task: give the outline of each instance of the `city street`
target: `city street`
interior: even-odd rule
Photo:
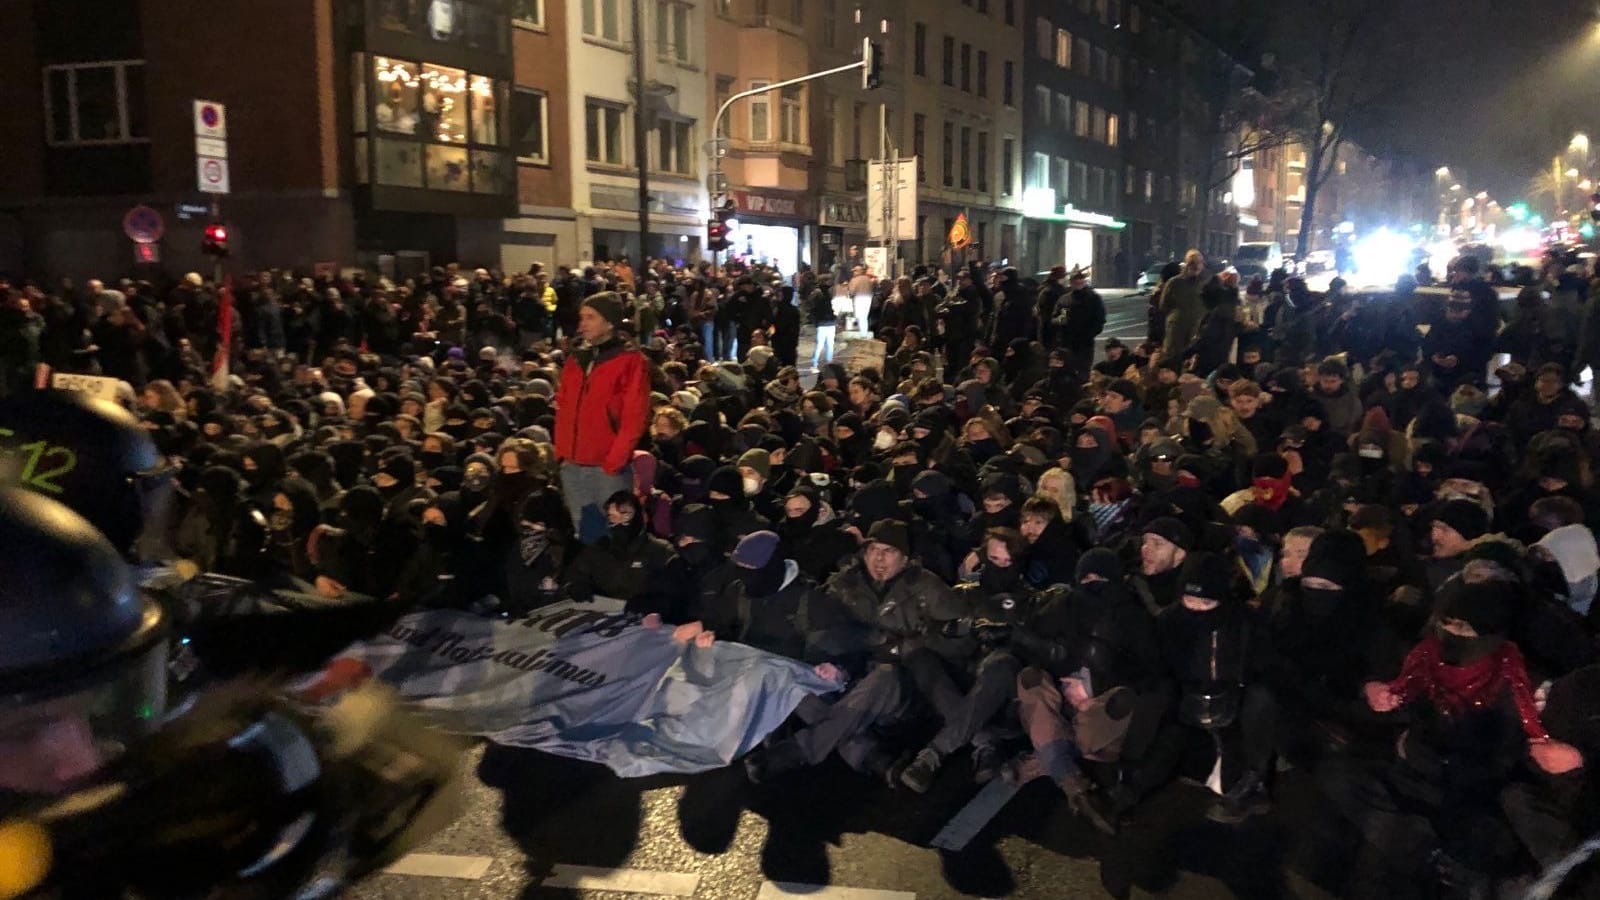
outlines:
[[[396,867],[407,874],[378,873],[350,894],[362,898],[577,898],[589,900],[661,896],[724,900],[767,900],[802,895],[824,900],[904,900],[965,897],[1090,898],[1110,896],[1101,881],[1132,887],[1130,897],[1159,896],[1192,900],[1330,896],[1284,868],[1304,827],[1282,828],[1282,819],[1315,822],[1319,804],[1303,778],[1281,777],[1275,790],[1282,812],[1232,829],[1205,821],[1206,790],[1174,784],[1139,808],[1116,838],[1104,838],[1069,813],[1056,790],[1042,779],[1026,787],[962,853],[933,850],[926,845],[975,792],[964,757],[956,757],[927,796],[889,789],[834,762],[771,786],[751,787],[739,765],[687,778],[619,779],[601,767],[531,751],[490,746],[478,748],[465,759],[468,802],[461,819]]]

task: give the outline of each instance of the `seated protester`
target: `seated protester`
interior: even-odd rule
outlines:
[[[981,467],[989,460],[1004,453],[1008,448],[1010,440],[1000,422],[980,414],[975,414],[963,424],[961,438],[957,446],[974,465]]]
[[[421,512],[421,539],[417,552],[405,561],[395,590],[404,604],[430,608],[470,609],[473,603],[485,596],[484,579],[478,576],[484,569],[478,543],[470,538],[468,526],[469,518],[459,494],[451,493],[433,498]]]
[[[1130,585],[1153,615],[1174,606],[1183,594],[1182,568],[1189,553],[1196,548],[1194,533],[1180,520],[1170,517],[1155,518],[1144,527],[1138,550],[1140,565],[1139,573],[1130,579]]]
[[[1365,548],[1360,538],[1350,531],[1327,531],[1313,540],[1300,577],[1286,586],[1284,597],[1271,614],[1270,627],[1274,661],[1267,676],[1280,710],[1278,746],[1286,758],[1301,767],[1331,754],[1350,752],[1352,744],[1365,737],[1373,749],[1387,749],[1394,735],[1375,727],[1360,694],[1366,680],[1397,673],[1407,642],[1384,626],[1379,614],[1380,598],[1375,596],[1367,579]]]
[[[1425,568],[1429,589],[1436,594],[1446,581],[1458,573],[1465,564],[1467,552],[1475,542],[1490,531],[1490,517],[1481,504],[1467,499],[1450,499],[1436,505],[1428,512],[1431,523],[1429,533],[1430,559]]]
[[[738,464],[743,494],[753,510],[770,523],[782,519],[782,499],[769,485],[772,472],[772,465],[769,452],[763,449],[756,448],[745,451],[739,458]]]
[[[945,636],[967,612],[951,588],[911,559],[909,535],[903,522],[882,519],[870,527],[860,559],[828,579],[826,610],[812,618],[815,652],[835,663],[851,677],[849,690],[830,704],[823,700],[802,703],[795,713],[806,725],[799,732],[745,758],[746,773],[752,782],[761,783],[826,760],[835,751],[853,769],[898,785],[900,772],[894,765],[896,756],[872,734],[874,726],[903,722],[917,710],[916,699],[908,688],[899,663],[914,650],[925,648],[952,662],[966,659],[972,650],[970,638]]]
[[[1025,396],[1034,396],[1059,410],[1071,409],[1083,396],[1084,375],[1074,371],[1070,351],[1063,348],[1057,348],[1050,351],[1046,371],[1042,378],[1032,385]],[[1109,358],[1112,343],[1116,343],[1119,350],[1123,349],[1119,340],[1112,338],[1107,344],[1106,351]],[[1122,377],[1122,373],[1118,372],[1110,378]]]
[[[1037,590],[1060,584],[1072,585],[1080,549],[1069,526],[1062,518],[1060,508],[1052,498],[1036,495],[1024,501],[1021,513],[1020,531],[1028,546],[1023,556],[1024,578],[1030,587]]]
[[[266,551],[266,568],[262,580],[275,587],[289,587],[296,579],[309,582],[315,575],[308,554],[308,544],[311,533],[321,523],[321,508],[314,488],[302,478],[288,476],[280,480],[271,498],[267,514],[268,531]]]
[[[1235,569],[1224,556],[1201,552],[1186,558],[1181,573],[1181,599],[1158,615],[1156,625],[1163,658],[1178,684],[1177,721],[1159,738],[1160,748],[1148,764],[1154,772],[1173,771],[1192,747],[1208,760],[1205,771],[1219,763],[1222,795],[1206,813],[1210,820],[1231,825],[1271,810],[1266,783],[1271,771],[1277,711],[1264,677],[1271,656],[1265,627],[1236,591]]]
[[[1364,413],[1362,402],[1350,385],[1351,374],[1347,365],[1339,359],[1329,357],[1318,365],[1316,382],[1310,395],[1321,404],[1326,412],[1328,430],[1343,439],[1359,430]]]
[[[1600,573],[1600,553],[1592,530],[1583,524],[1583,508],[1569,497],[1556,496],[1536,500],[1530,509],[1530,524],[1543,533],[1531,550],[1536,555],[1549,560],[1558,566],[1566,589],[1564,600],[1571,609],[1586,617],[1590,617]]]
[[[1015,680],[1021,666],[1009,647],[1012,626],[1025,615],[1034,594],[1024,578],[1023,539],[1017,531],[1003,527],[987,530],[982,545],[982,561],[976,572],[976,583],[964,583],[955,590],[966,612],[961,625],[973,638],[964,656],[950,652],[954,644],[946,644],[937,651],[926,646],[907,652],[901,659],[923,700],[932,706],[943,726],[900,775],[900,782],[915,792],[926,793],[947,758],[972,743],[972,759],[977,782],[984,783],[998,775],[1002,757],[982,729],[1004,709],[1014,695]]]
[[[315,582],[319,593],[332,599],[354,593],[385,600],[390,597],[398,584],[402,563],[416,553],[418,541],[415,531],[384,519],[384,501],[376,489],[365,484],[348,490],[342,500],[337,529],[325,527],[314,540],[312,557],[318,574]]]
[[[717,531],[716,545],[719,555],[728,553],[741,537],[754,531],[767,530],[771,524],[766,518],[750,508],[750,503],[745,491],[744,477],[737,467],[723,466],[713,471],[706,483],[706,499],[713,512]]]
[[[1088,519],[1093,543],[1102,546],[1120,547],[1139,535],[1138,524],[1142,515],[1141,500],[1125,477],[1104,476],[1092,483],[1087,504]]]
[[[854,536],[844,531],[840,523],[814,486],[802,484],[791,491],[783,501],[784,515],[775,528],[781,540],[783,557],[795,562],[803,574],[815,581],[823,582],[840,568],[860,549]]]
[[[688,618],[713,639],[735,641],[797,660],[810,661],[811,649],[808,643],[812,605],[821,605],[815,598],[817,583],[800,571],[799,564],[783,555],[780,536],[771,531],[758,531],[741,538],[731,557],[731,577],[714,595],[702,596],[689,606]]]
[[[971,458],[961,447],[948,429],[945,407],[920,409],[913,417],[907,435],[917,448],[917,458],[922,468],[939,470],[964,490],[974,489],[977,484],[977,467]]]
[[[1532,390],[1524,393],[1508,410],[1505,423],[1517,447],[1526,447],[1534,436],[1557,427],[1564,402],[1577,401],[1582,402],[1567,384],[1566,374],[1562,366],[1554,362],[1539,367],[1535,375]]]
[[[899,497],[905,498],[909,497],[912,481],[919,473],[927,468],[919,459],[916,444],[910,441],[900,441],[885,454],[885,460],[889,467],[889,479]]]
[[[958,493],[950,478],[940,471],[930,470],[918,473],[912,482],[909,501],[903,501],[897,514],[909,523],[913,550],[924,567],[948,582],[955,581],[957,564],[970,548],[968,522],[971,510],[970,501]]]
[[[847,470],[870,461],[872,457],[872,436],[865,428],[862,418],[851,410],[837,416],[833,421],[833,446],[841,467]]]
[[[986,407],[991,407],[1008,416],[1013,408],[1013,402],[1010,394],[1001,380],[999,362],[992,357],[986,357],[973,365],[971,378],[956,385],[957,417],[969,417]]]
[[[668,621],[680,621],[682,617],[683,564],[670,544],[647,533],[639,500],[631,491],[618,491],[606,500],[605,509],[608,525],[607,534],[594,544],[584,546],[567,572],[563,589],[565,598],[582,603],[590,602],[598,595],[624,600],[629,612],[656,613]]]
[[[390,449],[379,456],[377,473],[373,477],[373,484],[385,500],[385,517],[389,519],[403,516],[416,517],[409,512],[413,503],[430,501],[434,495],[429,489],[417,483],[415,463],[407,450]]]
[[[1114,815],[1102,811],[1089,794],[1094,783],[1083,773],[1081,763],[1130,764],[1147,752],[1170,699],[1153,620],[1142,604],[1124,587],[1122,566],[1113,550],[1096,547],[1079,558],[1072,585],[1052,588],[1038,598],[1023,623],[1013,630],[1011,648],[1027,666],[1016,679],[1021,721],[1036,754],[1031,763],[1066,793],[1071,810],[1107,834],[1115,830]],[[1128,801],[1119,783],[1112,786],[1113,801]]]
[[[1273,596],[1279,587],[1274,582],[1276,557],[1280,536],[1277,519],[1265,508],[1255,504],[1247,504],[1232,516],[1233,532],[1232,548],[1237,555],[1241,572],[1262,608],[1272,608]]]
[[[1407,640],[1415,640],[1430,613],[1426,604],[1427,580],[1421,563],[1398,531],[1394,513],[1386,507],[1374,504],[1361,506],[1349,518],[1347,524],[1362,539],[1367,553],[1366,564],[1367,575],[1375,596],[1382,599],[1382,616],[1388,628]]]
[[[1112,381],[1107,387],[1101,398],[1100,409],[1103,414],[1110,418],[1115,427],[1115,437],[1121,447],[1130,447],[1137,443],[1139,427],[1146,415],[1140,400],[1138,387],[1130,380],[1124,378]]]
[[[1519,476],[1520,484],[1510,490],[1498,492],[1496,507],[1499,530],[1530,543],[1536,536],[1528,534],[1529,512],[1534,503],[1545,498],[1567,498],[1578,504],[1583,511],[1583,521],[1593,521],[1600,518],[1600,504],[1593,489],[1584,483],[1593,481],[1588,460],[1583,457],[1576,443],[1561,431],[1543,433],[1526,446],[1526,456]]]
[[[1126,346],[1120,339],[1113,337],[1107,340],[1104,346],[1104,358],[1093,365],[1092,372],[1113,380],[1126,377],[1128,368],[1136,364]]]
[[[1275,517],[1280,532],[1286,532],[1301,525],[1319,524],[1320,519],[1314,507],[1299,495],[1293,486],[1288,461],[1277,453],[1257,455],[1252,467],[1251,503],[1263,507]]]
[[[689,454],[686,448],[688,421],[683,412],[670,406],[665,406],[658,409],[653,416],[651,427],[651,443],[650,452],[665,465],[676,469]]]
[[[1175,359],[1162,359],[1147,376],[1140,400],[1144,409],[1161,421],[1168,419],[1171,404],[1181,399],[1178,381],[1180,370],[1180,361]]]
[[[200,473],[196,485],[193,504],[180,520],[174,540],[174,550],[184,558],[194,561],[201,571],[252,579],[260,574],[265,561],[269,529],[266,516],[249,501],[245,494],[245,482],[233,468],[211,464]]]
[[[986,476],[980,485],[979,498],[980,504],[976,514],[967,525],[974,544],[990,528],[1015,528],[1020,524],[1021,504],[1023,500],[1023,487],[1021,479],[1016,475],[1005,472],[995,472]]]
[[[1228,405],[1244,428],[1250,433],[1257,447],[1274,447],[1286,423],[1279,415],[1279,409],[1263,404],[1263,391],[1254,381],[1242,380],[1230,386]]]
[[[1383,763],[1333,759],[1317,776],[1328,802],[1366,838],[1365,852],[1358,862],[1352,896],[1392,896],[1392,890],[1377,885],[1432,883],[1442,878],[1471,891],[1486,892],[1499,838],[1497,798],[1525,755],[1542,771],[1554,774],[1572,771],[1584,763],[1576,748],[1551,738],[1544,728],[1519,648],[1505,637],[1514,614],[1501,586],[1457,579],[1440,596],[1437,624],[1407,655],[1398,679],[1368,682],[1364,688],[1366,703],[1377,714],[1409,708],[1410,721],[1393,758]]]
[[[534,610],[560,600],[562,574],[578,549],[570,517],[557,491],[546,488],[530,493],[524,500],[517,515],[517,540],[513,551],[504,560],[504,598],[499,608],[509,618],[524,618]]]
[[[690,606],[709,595],[715,596],[732,577],[726,557],[718,551],[715,517],[711,507],[701,503],[690,503],[679,510],[674,519],[676,534],[672,541],[682,563],[685,582],[682,593]]]
[[[1119,453],[1114,434],[1094,425],[1086,425],[1077,431],[1073,438],[1066,465],[1076,482],[1081,485],[1092,485],[1102,478],[1110,476],[1127,476],[1128,470],[1126,462]]]

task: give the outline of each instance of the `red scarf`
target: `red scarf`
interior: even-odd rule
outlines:
[[[1452,667],[1440,658],[1441,645],[1436,635],[1428,634],[1408,653],[1400,677],[1387,686],[1404,703],[1425,698],[1448,717],[1458,715],[1496,703],[1502,691],[1509,690],[1525,733],[1531,741],[1548,740],[1548,734],[1541,723],[1523,659],[1517,646],[1509,640],[1502,642],[1498,650],[1466,665]]]
[[[1254,502],[1275,512],[1279,511],[1290,495],[1292,477],[1286,474],[1283,478],[1257,477],[1252,480],[1252,486],[1254,497]]]

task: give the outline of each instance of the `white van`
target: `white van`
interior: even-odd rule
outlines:
[[[1276,269],[1283,267],[1284,259],[1281,245],[1277,242],[1247,242],[1239,245],[1231,261],[1238,273],[1243,283],[1258,275],[1265,279]]]

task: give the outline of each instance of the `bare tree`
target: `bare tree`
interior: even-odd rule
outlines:
[[[1191,72],[1191,83],[1200,86],[1202,107],[1192,119],[1193,135],[1198,152],[1192,156],[1188,174],[1197,187],[1197,196],[1189,211],[1192,234],[1202,235],[1215,209],[1211,199],[1215,193],[1228,187],[1245,162],[1258,153],[1284,146],[1296,137],[1294,100],[1276,91],[1261,91],[1267,80],[1257,76],[1268,73],[1255,72],[1220,53],[1216,59]],[[1269,54],[1259,66],[1270,69],[1275,63]]]

